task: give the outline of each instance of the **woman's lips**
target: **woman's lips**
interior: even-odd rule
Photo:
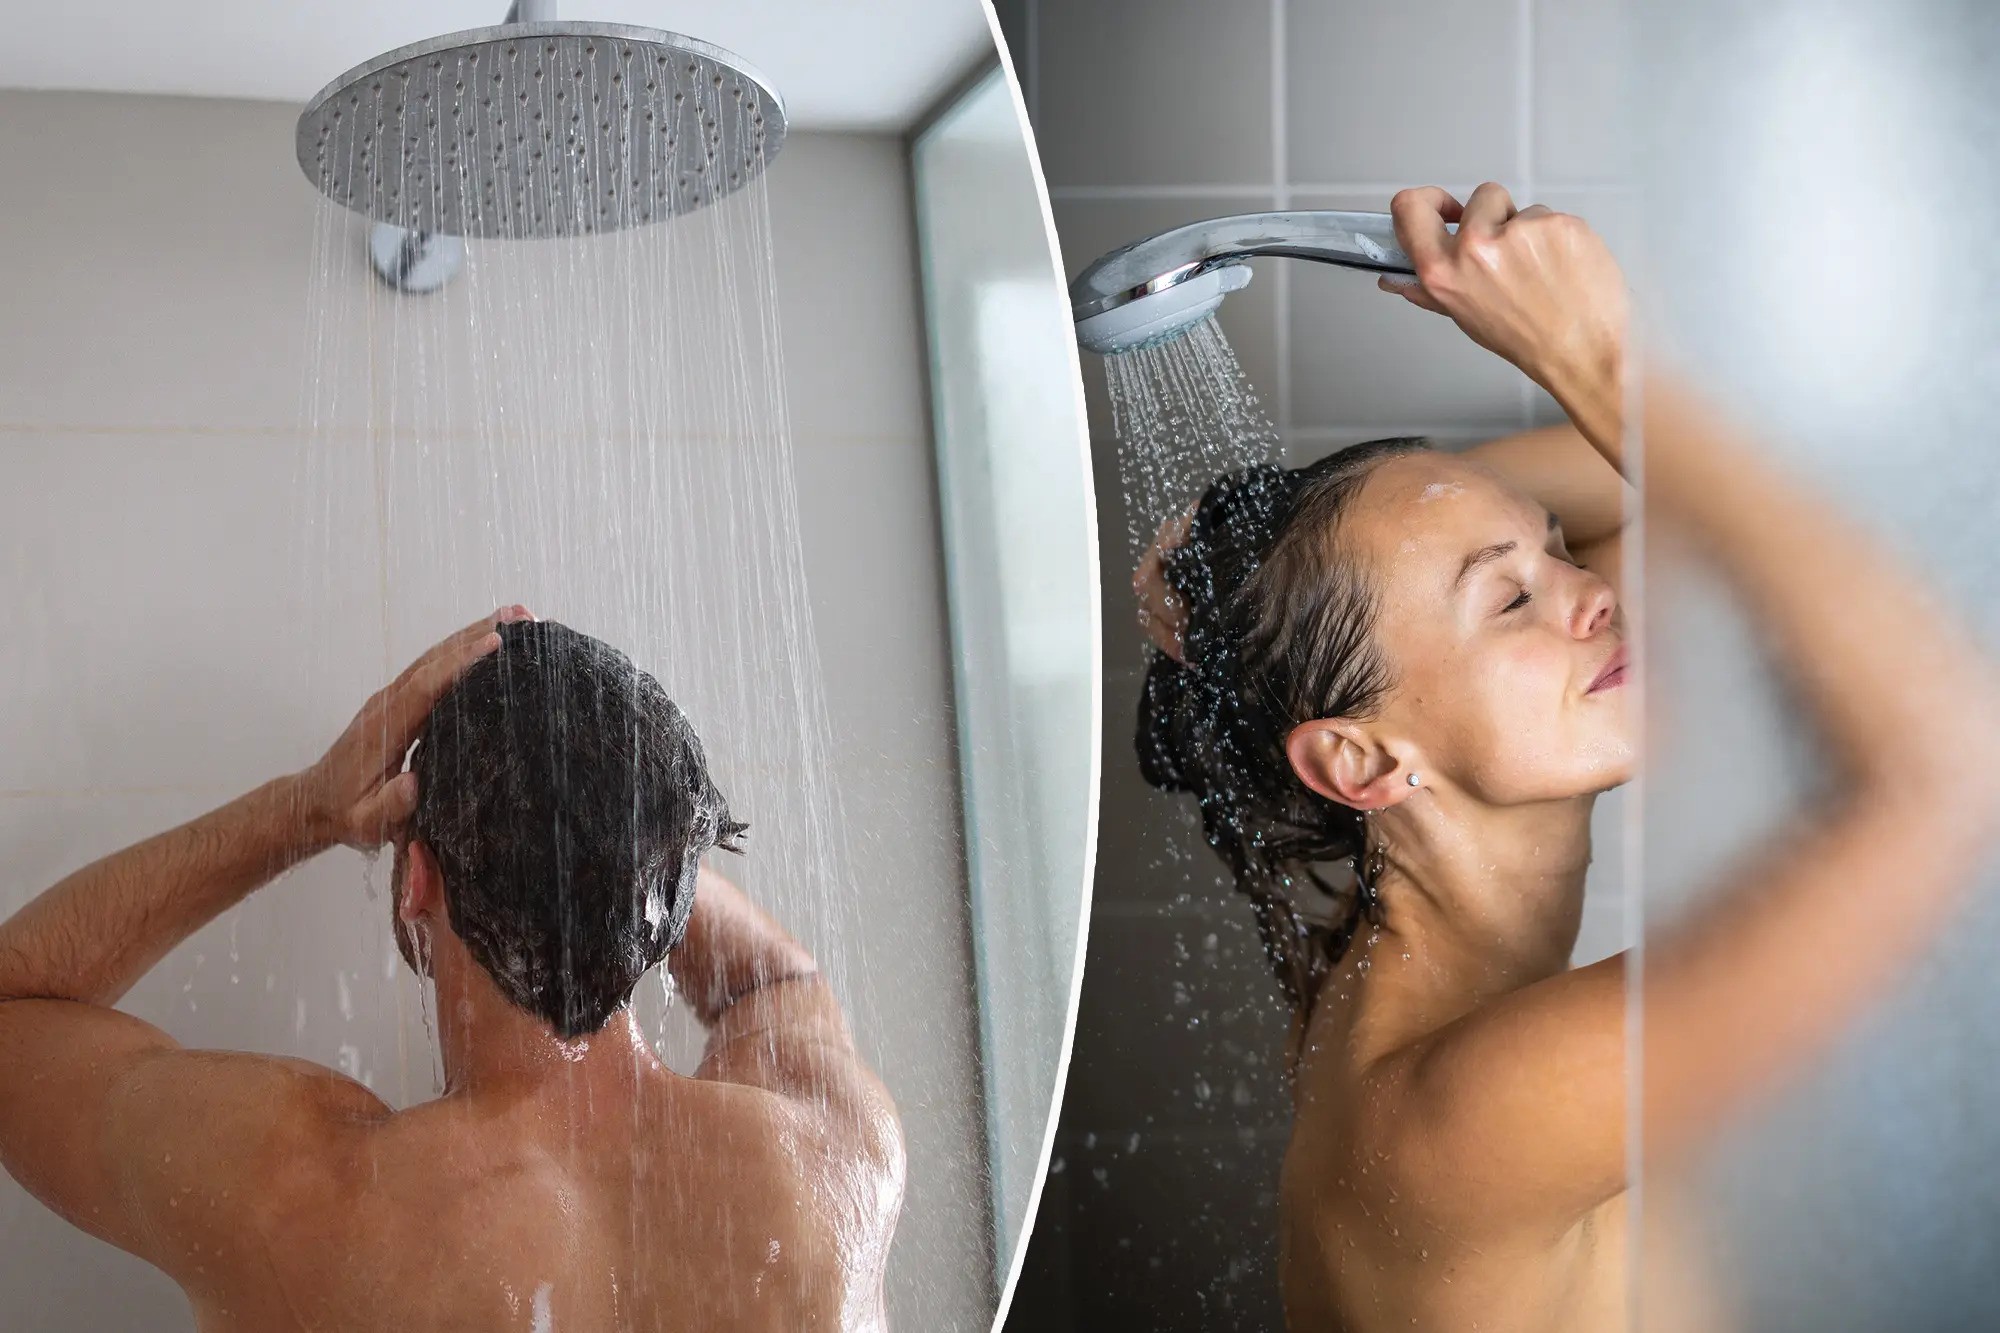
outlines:
[[[1591,694],[1621,686],[1626,680],[1629,664],[1629,649],[1622,642],[1615,650],[1585,692]]]

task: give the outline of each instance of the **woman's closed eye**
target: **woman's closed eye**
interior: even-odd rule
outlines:
[[[1500,608],[1502,614],[1523,609],[1535,599],[1528,585],[1524,582],[1519,585],[1519,592],[1513,599]],[[1554,559],[1575,569],[1582,569],[1565,545],[1558,541],[1555,548],[1549,552]]]

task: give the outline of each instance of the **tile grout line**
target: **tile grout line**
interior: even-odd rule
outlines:
[[[240,440],[266,440],[276,438],[309,441],[323,437],[365,440],[370,433],[367,427],[328,428],[325,432],[305,429],[296,423],[284,426],[208,426],[183,423],[43,423],[0,420],[0,435],[21,434],[44,436],[90,436],[203,437]]]
[[[1181,904],[1135,900],[1106,899],[1093,905],[1093,916],[1128,922],[1179,922],[1211,926],[1251,922],[1251,917],[1237,910],[1248,904],[1232,898],[1215,898]],[[1624,920],[1627,905],[1621,899],[1601,893],[1586,896],[1581,911],[1585,921],[1602,921],[1609,916]],[[1217,893],[1232,892],[1225,887],[1217,886]]]
[[[1248,907],[1247,900],[1241,903],[1232,899],[1182,905],[1163,903],[1108,899],[1093,905],[1093,918],[1100,915],[1121,921],[1186,921],[1212,925],[1217,923],[1226,924],[1237,918],[1236,907]],[[1246,914],[1240,918],[1247,923],[1251,918]]]
[[[17,801],[63,799],[98,799],[110,797],[127,798],[165,796],[198,796],[210,799],[220,797],[225,800],[241,795],[252,787],[218,783],[186,783],[36,788],[0,789],[0,801]]]
[[[1517,141],[1516,173],[1529,202],[1533,202],[1534,170],[1533,136],[1535,0],[1517,0],[1517,102],[1516,119]]]
[[[672,436],[675,441],[733,444],[747,438],[743,433],[726,431],[661,431],[647,436],[621,431],[566,434],[514,434],[415,425],[383,430],[374,425],[333,429],[234,427],[90,423],[50,424],[0,421],[0,437],[14,435],[41,438],[209,438],[232,441],[282,441],[308,445],[343,442],[373,446],[383,438],[408,444],[458,443],[547,444],[558,446],[573,443],[633,443]],[[922,437],[922,431],[903,432],[842,432],[802,433],[799,438],[812,445],[846,445],[907,444]]]
[[[1288,89],[1286,56],[1287,0],[1271,0],[1271,26],[1272,198],[1276,209],[1283,212],[1291,207],[1289,180]],[[1291,264],[1278,265],[1273,301],[1277,383],[1275,389],[1279,417],[1277,424],[1280,443],[1287,437],[1293,418],[1290,313],[1292,291]]]
[[[1084,1126],[1058,1131],[1058,1143],[1067,1145],[1067,1151],[1093,1152],[1128,1145],[1136,1138],[1141,1144],[1156,1140],[1179,1144],[1194,1144],[1209,1147],[1240,1142],[1247,1137],[1252,1144],[1289,1142],[1293,1125],[1286,1119],[1265,1124],[1227,1126],[1152,1124],[1135,1129],[1129,1126],[1104,1127]],[[1088,1146],[1082,1142],[1087,1135],[1098,1141]]]
[[[394,446],[393,415],[383,422],[385,400],[393,399],[392,389],[381,371],[379,330],[385,302],[378,285],[371,284],[367,325],[370,347],[369,415],[372,427],[371,459],[375,480],[380,638],[382,659],[381,680],[389,681],[396,670],[392,637],[392,585],[390,575],[390,477]],[[393,989],[395,1016],[397,1066],[405,1095],[409,1086],[408,1016],[404,988],[399,982]],[[396,324],[399,345],[403,324]]]
[[[1041,125],[1039,37],[1040,25],[1040,0],[1025,0],[1027,30],[1024,36],[1027,84],[1025,95],[1032,131],[1039,136]]]
[[[1239,199],[1260,199],[1270,196],[1271,186],[1267,184],[1214,183],[1194,185],[1162,185],[1052,186],[1049,192],[1053,202],[1137,202],[1186,198]]]
[[[382,678],[387,682],[393,673],[391,640],[392,624],[391,606],[388,468],[384,459],[384,451],[389,445],[381,426],[381,376],[379,372],[379,340],[376,336],[379,297],[371,285],[367,321],[370,348],[369,403],[371,461],[377,534],[379,621],[382,649]]]

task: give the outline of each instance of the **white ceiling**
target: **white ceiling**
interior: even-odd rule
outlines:
[[[0,88],[72,89],[252,98],[302,103],[345,70],[389,49],[446,32],[498,23],[507,13],[507,0],[106,0],[0,0]],[[738,54],[777,86],[796,129],[903,130],[993,47],[982,0],[558,0],[557,16],[664,28],[718,44]]]

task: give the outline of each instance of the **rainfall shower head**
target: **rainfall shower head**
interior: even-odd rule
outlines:
[[[312,99],[297,123],[297,158],[310,181],[335,201],[375,219],[421,233],[513,238],[578,236],[664,220],[711,203],[750,182],[778,154],[787,128],[782,100],[765,79],[729,51],[679,34],[627,25],[569,21],[535,21],[462,31],[390,51],[347,72]]]
[[[1249,259],[1262,256],[1298,258],[1380,273],[1410,276],[1415,271],[1395,238],[1391,216],[1385,213],[1314,211],[1261,213],[1213,219],[1176,228],[1110,252],[1083,271],[1071,285],[1072,312],[1080,345],[1105,356],[1166,342],[1189,330],[1217,309],[1226,295],[1250,283]]]

